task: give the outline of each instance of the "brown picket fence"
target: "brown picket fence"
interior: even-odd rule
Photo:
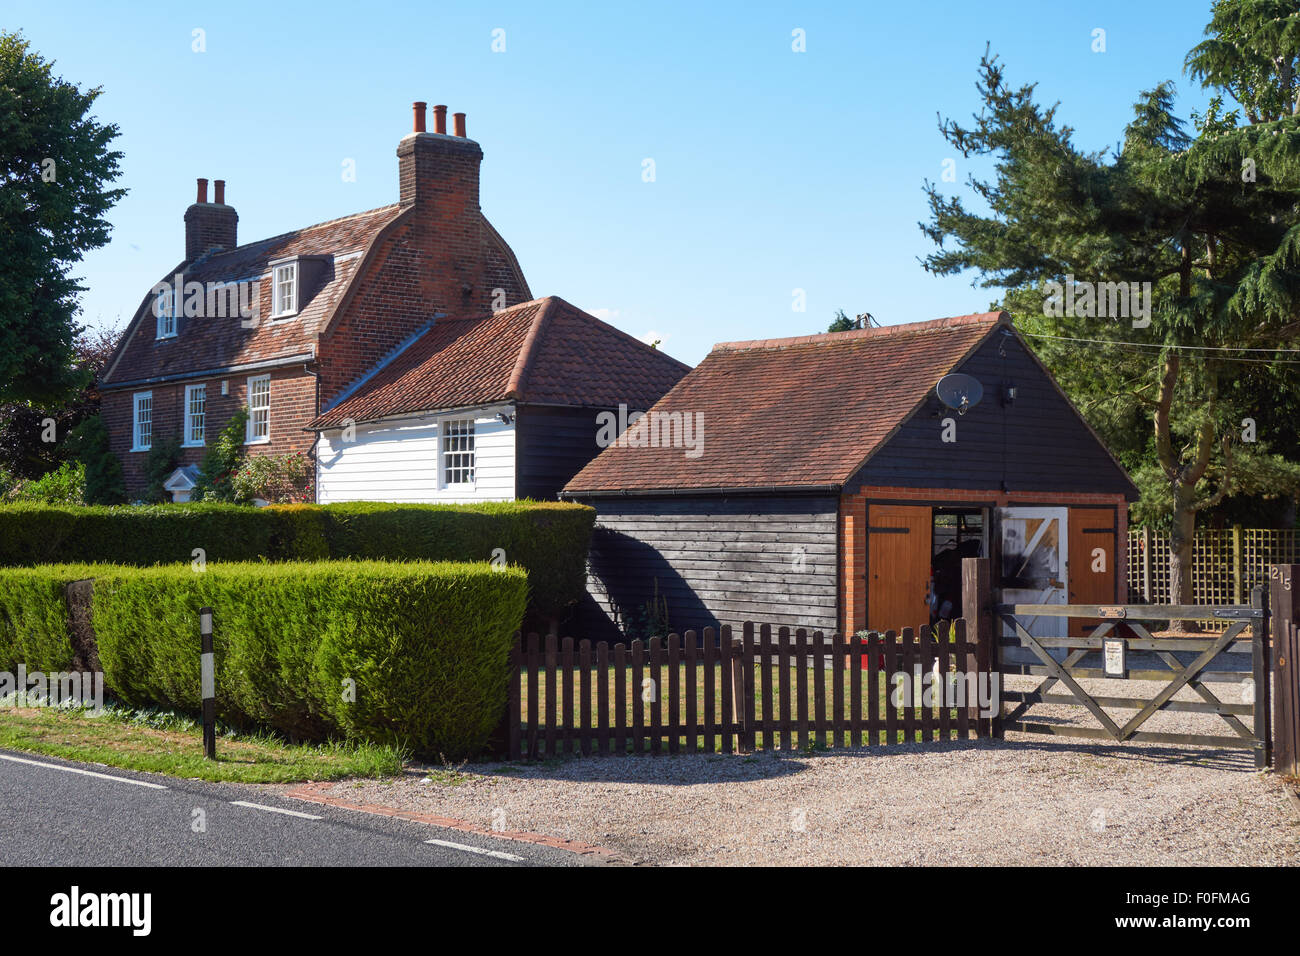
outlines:
[[[511,656],[508,749],[511,759],[538,759],[570,754],[736,752],[872,746],[911,741],[943,741],[993,735],[992,720],[980,714],[977,681],[988,682],[989,649],[968,638],[965,620],[958,620],[938,639],[929,626],[849,637],[745,623],[738,638],[727,625],[626,644],[516,635]],[[925,680],[925,674],[935,669],[951,678]],[[893,701],[896,689],[905,695]]]

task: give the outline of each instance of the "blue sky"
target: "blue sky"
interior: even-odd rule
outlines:
[[[1038,81],[1040,100],[1061,102],[1061,115],[1083,147],[1100,148],[1117,142],[1139,90],[1175,79],[1184,118],[1206,98],[1180,74],[1184,53],[1201,38],[1209,0],[1061,4],[1038,2],[620,4],[615,8],[563,3],[319,3],[0,3],[0,26],[19,29],[69,81],[104,87],[96,114],[120,127],[126,197],[112,212],[113,240],[82,263],[84,322],[93,326],[123,325],[143,295],[183,254],[183,215],[198,176],[224,178],[244,242],[396,201],[396,143],[410,128],[410,102],[421,99],[467,113],[468,134],[484,147],[481,206],[515,250],[535,295],[558,294],[641,338],[656,332],[667,352],[694,365],[714,342],[823,331],[838,307],[892,324],[984,310],[995,295],[964,278],[934,279],[917,262],[933,248],[916,226],[926,215],[922,181],[940,179],[945,158],[957,158],[958,190],[968,170],[937,133],[936,112],[966,120],[977,106],[975,70],[986,42],[1004,59],[1012,83]],[[806,32],[806,53],[791,50],[795,29]],[[343,182],[342,163],[355,159],[356,182]],[[642,181],[643,160],[655,160],[655,182]],[[1096,28],[1105,30],[1106,52],[1092,52]],[[493,30],[504,30],[505,52],[492,52]],[[206,52],[193,52],[195,29],[204,30]],[[806,292],[806,312],[793,309],[796,288]]]

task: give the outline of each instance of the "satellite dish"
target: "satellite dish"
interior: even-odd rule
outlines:
[[[938,398],[945,405],[964,415],[966,411],[980,402],[983,396],[983,388],[980,382],[972,376],[962,373],[953,373],[943,377],[938,383],[935,390]]]

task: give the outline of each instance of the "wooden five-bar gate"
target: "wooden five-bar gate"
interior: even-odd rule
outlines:
[[[739,637],[727,626],[614,644],[535,635],[514,639],[507,744],[511,758],[535,759],[573,753],[710,752],[822,748],[958,739],[989,735],[988,646],[967,640],[965,621],[957,620],[937,638],[929,626],[852,637],[745,624]],[[935,673],[977,675],[975,681],[925,676]]]
[[[1036,688],[1027,691],[1002,689],[1002,700],[1014,706],[1000,716],[1002,730],[1093,739],[1243,748],[1253,751],[1258,769],[1270,764],[1270,687],[1268,619],[1262,586],[1255,588],[1251,605],[1210,607],[1190,605],[1105,606],[1077,605],[998,605],[996,609],[1009,634],[1000,640],[999,671],[1003,676],[1042,676]],[[1216,714],[1232,734],[1187,733],[1143,730],[1152,716],[1162,711]],[[1164,684],[1152,697],[1117,696],[1083,689],[1079,679],[1144,681]],[[1170,620],[1227,622],[1223,633],[1153,637],[1147,623]],[[1050,637],[1033,634],[1024,622],[1033,619],[1055,621],[1064,618],[1097,620],[1088,635]],[[1087,710],[1100,726],[1034,721],[1030,711],[1038,705],[1078,706]],[[1209,685],[1237,684],[1248,690],[1246,703],[1222,701]],[[1104,709],[1109,707],[1132,713],[1121,724]],[[1174,699],[1183,688],[1191,689],[1200,700]],[[1065,692],[1051,693],[1058,683]]]

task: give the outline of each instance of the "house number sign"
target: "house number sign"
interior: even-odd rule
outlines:
[[[1123,639],[1111,638],[1103,639],[1103,653],[1104,673],[1107,678],[1124,678],[1127,672],[1126,663],[1126,643]]]

